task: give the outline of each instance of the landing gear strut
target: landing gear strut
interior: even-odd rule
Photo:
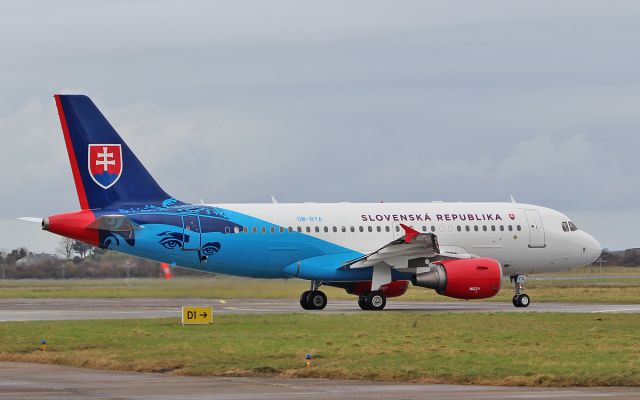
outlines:
[[[321,310],[325,308],[327,304],[327,297],[324,292],[317,289],[321,286],[321,283],[317,281],[311,281],[311,290],[303,292],[300,297],[300,304],[303,309],[308,310]]]
[[[525,289],[524,287],[524,283],[526,279],[526,275],[511,275],[510,280],[514,285],[515,290],[515,294],[512,299],[512,302],[515,307],[528,307],[530,304],[530,299],[528,295],[523,293]]]
[[[358,304],[362,310],[382,310],[386,305],[386,297],[382,291],[371,291],[363,295],[360,295],[358,299]]]

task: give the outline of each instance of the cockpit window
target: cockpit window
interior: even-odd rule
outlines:
[[[562,222],[562,228],[564,232],[569,232],[569,226],[567,222]]]
[[[568,224],[571,231],[577,231],[578,229],[577,227],[573,222],[569,221]]]

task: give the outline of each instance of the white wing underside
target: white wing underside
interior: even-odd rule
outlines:
[[[418,258],[434,259],[439,255],[436,235],[429,233],[421,233],[412,238],[407,243],[406,235],[394,240],[375,251],[357,259],[345,263],[342,268],[356,268],[369,267],[377,264],[384,263],[397,269],[407,267],[408,260]]]

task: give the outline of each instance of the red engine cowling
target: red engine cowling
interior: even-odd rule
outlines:
[[[498,261],[488,258],[475,258],[471,259],[450,259],[436,262],[430,271],[416,274],[412,281],[413,285],[434,289],[440,294],[450,297],[462,299],[481,299],[495,296],[499,291],[501,287],[502,269]]]
[[[380,289],[387,298],[398,297],[403,295],[407,290],[409,285],[409,281],[394,281],[380,287]],[[360,296],[365,294],[371,291],[371,281],[363,281],[361,282],[356,282],[351,286],[346,289],[347,293]]]

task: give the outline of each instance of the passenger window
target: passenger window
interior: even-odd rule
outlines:
[[[280,233],[284,233],[285,229],[284,227],[280,227],[279,229]]]
[[[512,231],[513,230],[513,226],[509,225],[508,228],[509,231]]]
[[[562,222],[562,228],[564,232],[569,232],[569,226],[567,222]]]
[[[487,226],[485,225],[483,225],[483,231],[487,231]]]
[[[347,227],[343,226],[342,225],[341,230],[343,233],[346,233],[346,228]]]
[[[500,225],[500,230],[501,232],[504,231],[504,225]]]
[[[381,227],[379,226],[376,227],[377,232],[381,232]]]
[[[359,226],[358,229],[360,232],[364,232],[364,228],[361,226]]]
[[[471,226],[467,225],[466,224],[465,229],[468,233],[470,231],[470,227]]]
[[[578,229],[577,227],[573,222],[569,221],[568,223],[571,231],[577,231]]]
[[[244,233],[248,233],[248,227],[244,226],[246,227],[243,227],[243,231]]]
[[[297,232],[302,232],[302,229],[299,225],[297,228]]]
[[[491,228],[492,231],[496,231],[496,229],[495,225],[492,225]]]
[[[521,231],[521,226],[519,225],[517,225],[516,229],[518,230],[516,231]]]
[[[275,227],[271,227],[270,229],[271,233],[275,233]]]
[[[389,226],[385,226],[385,230],[386,232],[390,232],[390,227]]]
[[[235,226],[237,227],[234,227],[234,233],[239,233],[240,229],[239,231],[239,227]]]
[[[336,226],[333,226],[333,232],[337,232],[338,230]]]
[[[474,225],[474,231],[477,231],[475,232],[479,231],[479,229],[478,225]]]
[[[288,232],[293,232],[293,227],[289,226],[288,228]]]
[[[307,226],[306,228],[306,232],[309,233],[311,232],[311,227]]]
[[[397,225],[395,228],[396,232],[399,232],[400,230],[400,229]]]
[[[457,231],[460,232],[462,231],[462,229],[460,225],[457,226]]]
[[[263,233],[266,233],[266,227],[263,226],[261,229],[262,234]]]
[[[427,231],[427,227],[426,226],[422,226],[422,231],[425,232]]]
[[[373,231],[372,226],[368,226],[368,232],[372,232]]]
[[[254,234],[257,233],[257,227],[253,227],[252,230],[252,231]]]
[[[315,228],[315,232],[318,233],[320,232],[320,229],[317,225]]]
[[[355,232],[355,227],[353,226],[351,226],[350,229],[351,232]]]
[[[431,228],[431,232],[435,232],[436,231],[436,227],[432,225]]]
[[[324,230],[325,234],[327,232],[329,232],[329,228],[326,226],[325,225]]]

